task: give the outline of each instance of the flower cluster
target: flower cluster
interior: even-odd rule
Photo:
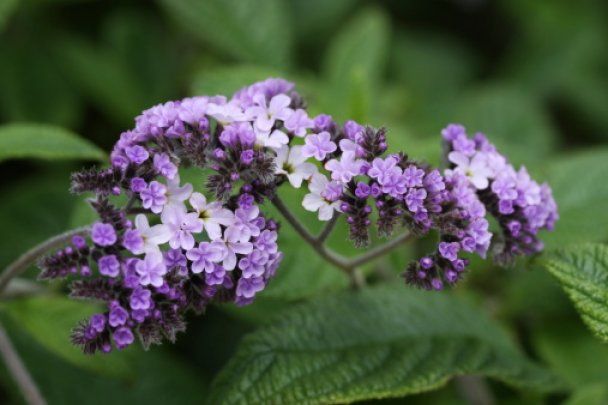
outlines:
[[[480,133],[470,140],[461,126],[451,124],[442,133],[448,145],[450,167],[443,172],[398,153],[389,154],[385,128],[376,129],[350,120],[341,125],[326,114],[310,118],[293,84],[281,79],[269,79],[241,89],[230,100],[223,96],[187,98],[154,106],[136,118],[134,128],[122,134],[112,150],[109,168],[80,171],[72,176],[72,191],[95,193],[90,203],[100,217],[87,235],[74,236],[71,245],[41,261],[41,279],[70,278],[71,297],[104,301],[106,310],[90,317],[74,329],[72,339],[87,353],[125,348],[138,338],[145,348],[164,339],[174,340],[177,332],[185,330],[184,315],[189,311],[201,312],[213,301],[247,305],[269,284],[283,257],[277,246],[278,224],[261,211],[264,202],[274,198],[277,187],[286,184],[296,188],[309,187],[301,205],[324,222],[343,214],[355,246],[368,246],[372,227],[384,238],[403,226],[416,236],[435,230],[440,237],[435,251],[406,267],[406,282],[427,289],[439,289],[460,279],[468,263],[462,254],[471,253],[485,257],[493,241],[495,256],[503,262],[518,254],[531,254],[543,248],[536,235],[540,229],[551,229],[558,216],[549,186],[535,183],[523,168],[517,172]],[[192,173],[197,170],[206,189],[195,190],[194,184],[181,181]],[[493,238],[486,215],[496,216],[503,237]]]

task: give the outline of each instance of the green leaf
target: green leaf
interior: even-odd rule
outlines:
[[[337,295],[300,306],[281,317],[275,322],[245,337],[234,356],[212,385],[210,403],[301,403],[341,403],[367,399],[393,397],[422,392],[440,387],[454,376],[465,374],[483,374],[517,386],[550,391],[558,386],[558,382],[550,373],[530,362],[520,353],[501,329],[475,309],[449,296],[399,288],[377,288]]]
[[[10,301],[4,305],[5,311],[45,348],[77,366],[105,374],[124,377],[132,374],[129,358],[129,351],[107,355],[85,356],[81,350],[70,342],[70,331],[81,321],[100,310],[95,305],[58,296],[40,296]]]
[[[369,117],[372,101],[378,90],[379,82],[384,72],[387,57],[389,42],[389,23],[387,18],[379,9],[372,8],[364,10],[354,17],[334,38],[328,47],[324,70],[325,76],[329,82],[324,99],[324,105],[328,107],[328,112],[340,119],[353,119],[365,122]]]
[[[600,244],[588,244],[568,248],[553,254],[546,258],[543,262],[547,270],[558,279],[578,310],[587,326],[604,342],[608,342],[608,247]]]
[[[264,80],[270,77],[282,76],[279,69],[257,66],[238,65],[234,66],[200,70],[194,77],[192,88],[193,95],[222,95],[229,96],[241,88],[258,81]]]
[[[11,15],[17,8],[18,4],[20,0],[3,0],[0,4],[0,33],[4,27],[9,19]]]
[[[543,233],[542,239],[548,249],[557,248],[579,243],[603,241],[608,238],[608,227],[597,225],[608,223],[608,213],[605,208],[608,197],[608,182],[606,182],[606,173],[608,173],[608,149],[597,148],[592,150],[565,155],[546,166],[546,180],[553,190],[554,196],[557,202],[560,216],[554,232]]]
[[[0,126],[0,161],[10,159],[36,158],[56,160],[61,159],[72,159],[103,160],[106,156],[103,151],[88,141],[66,129],[50,125],[27,123],[15,123]]]
[[[219,51],[241,61],[267,66],[284,67],[290,64],[290,53],[292,46],[292,34],[285,4],[279,0],[209,0],[205,1],[189,0],[162,0],[161,3],[169,13],[195,37],[214,47]]]
[[[598,383],[581,386],[583,387],[577,389],[574,393],[564,404],[567,405],[605,405],[608,401],[608,384],[604,383]]]

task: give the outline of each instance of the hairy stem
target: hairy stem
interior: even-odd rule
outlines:
[[[334,252],[325,246],[325,240],[335,225],[338,215],[335,215],[326,226],[318,237],[313,236],[307,229],[293,214],[277,195],[271,201],[279,211],[305,241],[322,257],[340,269],[348,275],[353,286],[358,287],[364,285],[365,281],[364,277],[358,270],[359,267],[385,254],[391,250],[397,247],[412,237],[411,233],[405,233],[390,241],[376,247],[361,255],[350,260]]]
[[[77,228],[55,236],[45,241],[24,253],[15,261],[8,266],[0,276],[0,294],[4,291],[11,279],[21,274],[50,250],[60,248],[75,235],[89,231],[90,227],[86,225],[86,227]]]
[[[336,212],[330,220],[323,229],[316,239],[318,243],[323,243],[331,233],[336,225],[340,215]]]
[[[16,351],[12,343],[3,326],[0,323],[0,353],[2,356],[9,372],[14,379],[23,395],[26,403],[34,405],[43,405],[47,403],[42,396],[38,388],[25,366],[19,355]]]

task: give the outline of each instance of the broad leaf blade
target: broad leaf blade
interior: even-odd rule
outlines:
[[[470,373],[487,375],[518,386],[546,390],[555,389],[557,382],[552,375],[525,359],[500,328],[477,311],[449,296],[409,290],[400,287],[371,289],[355,293],[345,293],[303,305],[281,317],[275,322],[246,337],[234,356],[214,383],[210,403],[340,403],[375,398],[393,397],[422,392],[441,386],[453,376]]]
[[[600,244],[589,244],[587,245],[574,246],[554,254],[544,261],[545,267],[558,279],[580,313],[584,321],[595,334],[605,342],[608,342],[608,247]]]
[[[59,159],[75,159],[102,160],[106,157],[103,151],[91,143],[68,130],[51,125],[24,123],[16,123],[0,126],[0,161],[8,159],[35,158],[58,160]]]
[[[196,37],[213,46],[222,52],[242,61],[268,66],[283,67],[289,65],[290,59],[290,50],[292,46],[292,35],[287,13],[283,3],[278,0],[209,0],[205,1],[189,0],[162,0],[162,4],[172,16]]]

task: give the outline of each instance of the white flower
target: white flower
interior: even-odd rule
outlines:
[[[256,143],[258,146],[271,148],[276,150],[281,148],[289,143],[289,138],[285,133],[280,130],[275,130],[271,133],[265,132],[261,132],[256,129]]]
[[[247,118],[241,107],[235,103],[230,102],[225,104],[220,104],[210,103],[208,106],[207,113],[221,124],[225,126],[233,122],[237,122],[246,121]]]
[[[181,248],[187,250],[192,249],[195,244],[193,233],[200,233],[203,229],[203,221],[199,218],[199,214],[195,212],[188,213],[184,207],[170,207],[164,210],[161,216],[161,220],[169,229],[171,236],[169,240],[169,245],[174,249]]]
[[[306,158],[302,152],[302,146],[294,146],[290,148],[286,146],[284,146],[278,150],[275,160],[275,174],[282,174],[286,175],[291,185],[296,188],[300,188],[301,184],[304,179],[308,180],[317,170],[316,166],[314,164],[306,162]]]
[[[185,202],[190,196],[192,194],[193,188],[192,184],[187,183],[182,186],[179,185],[180,181],[180,178],[178,174],[176,174],[173,179],[169,179],[167,182],[167,190],[165,195],[167,199],[167,202],[164,207],[164,211],[168,207],[172,207],[185,208],[184,200]]]
[[[269,133],[274,124],[277,119],[284,121],[294,112],[288,107],[291,102],[291,98],[284,94],[279,94],[273,97],[267,107],[265,95],[261,93],[257,93],[253,98],[256,105],[249,107],[246,111],[247,118],[255,118],[254,127],[261,132]]]
[[[454,169],[455,172],[460,173],[467,177],[473,186],[479,190],[487,188],[489,183],[488,178],[492,176],[492,172],[488,166],[488,163],[485,155],[481,153],[476,153],[470,160],[464,153],[453,151],[448,154],[448,159],[457,166]]]
[[[222,265],[226,271],[231,271],[236,267],[237,261],[236,254],[249,255],[253,250],[253,244],[250,242],[242,242],[238,229],[230,227],[224,231],[224,238],[214,241],[212,245],[219,247],[223,251],[222,261]]]
[[[220,225],[227,226],[232,225],[235,220],[233,212],[225,208],[223,208],[221,202],[215,202],[207,203],[206,197],[202,193],[194,192],[189,201],[191,206],[195,209],[200,219],[203,223],[203,227],[212,241],[221,237],[222,233]]]
[[[326,221],[330,220],[333,216],[334,210],[339,211],[340,202],[335,195],[341,191],[342,186],[335,182],[330,183],[324,175],[316,173],[312,177],[309,186],[310,193],[304,196],[302,204],[305,209],[312,212],[318,211],[318,216],[319,220]]]
[[[159,245],[167,243],[171,237],[171,233],[168,227],[164,224],[160,224],[150,227],[147,218],[144,214],[138,214],[135,218],[135,227],[143,241],[141,248],[135,249],[132,253],[136,254],[160,252]]]

